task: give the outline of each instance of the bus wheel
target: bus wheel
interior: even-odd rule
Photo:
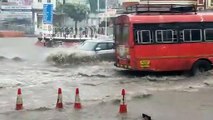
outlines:
[[[211,63],[208,61],[204,60],[200,60],[198,61],[192,66],[191,73],[190,73],[192,76],[197,75],[206,71],[210,70],[212,67],[211,68]]]

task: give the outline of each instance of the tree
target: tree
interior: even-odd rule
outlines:
[[[73,4],[67,3],[62,6],[63,8],[63,12],[68,16],[74,20],[75,24],[75,28],[77,28],[77,23],[82,21],[83,20],[87,18],[89,10],[87,6],[86,5],[78,4]]]

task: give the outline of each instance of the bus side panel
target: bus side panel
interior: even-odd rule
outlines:
[[[188,61],[184,59],[180,59],[180,52],[177,48],[175,44],[172,44],[168,45],[141,45],[135,46],[135,56],[136,60],[135,60],[137,65],[137,69],[142,70],[161,71],[169,71],[186,69],[190,67],[187,63],[190,61],[188,59]]]
[[[213,43],[182,43],[178,44],[165,44],[145,45],[136,45],[134,48],[135,56],[133,61],[135,61],[137,66],[137,69],[142,70],[164,71],[184,70],[190,70],[192,66],[195,61],[201,58],[208,58],[213,56]]]
[[[190,65],[190,70],[192,66],[197,60],[201,59],[205,59],[210,61],[212,65],[213,61],[213,48],[212,50],[213,46],[213,42],[202,42],[200,43],[183,43],[180,45],[181,51],[180,49],[181,53],[185,53],[181,56],[186,56],[187,61],[188,59],[191,60],[187,63]]]

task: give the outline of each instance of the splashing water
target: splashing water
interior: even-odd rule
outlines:
[[[67,49],[61,48],[63,49],[58,49],[55,51],[54,51],[47,56],[46,61],[49,62],[59,65],[66,64],[76,65],[76,64],[80,65],[78,64],[88,64],[100,62],[105,61],[110,61],[114,60],[110,58],[111,56],[104,55],[100,55],[92,54],[91,53],[82,51],[75,48],[71,48]]]

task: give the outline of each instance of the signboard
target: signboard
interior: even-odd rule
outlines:
[[[0,15],[0,20],[15,19],[32,19],[32,12],[14,12],[2,11]]]
[[[17,19],[24,19],[24,20],[29,22],[29,24],[31,20],[32,22],[32,12],[31,8],[32,10],[31,6],[26,6],[28,5],[23,6],[7,5],[1,5],[0,8],[1,9],[0,12],[1,13],[0,16],[0,21],[9,21],[7,20],[11,21],[11,20],[13,21]],[[18,21],[17,24],[19,24]]]
[[[21,6],[7,5],[2,5],[1,8],[2,11],[15,12],[32,12],[32,7],[30,6]]]
[[[14,3],[17,5],[30,5],[31,7],[31,5],[33,1],[34,0],[7,0],[7,3],[15,4]]]
[[[42,33],[45,34],[53,34],[53,25],[51,24],[43,24],[42,27]]]
[[[44,4],[43,7],[43,24],[52,24],[53,22],[53,4]]]
[[[53,28],[52,30],[53,26],[53,4],[47,3],[49,4],[43,4],[43,23],[42,30],[43,34],[52,34],[53,32]]]
[[[8,5],[1,5],[1,9],[9,10],[7,9],[11,10],[10,9],[15,10],[19,9],[17,10],[21,9],[26,10],[31,10],[33,8],[30,6],[22,6]]]
[[[103,13],[99,13],[98,15],[101,19],[105,19],[107,17],[116,17],[117,16],[116,12],[117,14],[117,10],[115,9],[108,9],[107,11]]]
[[[115,17],[116,15],[116,9],[108,9],[106,13],[105,13],[107,17]]]

